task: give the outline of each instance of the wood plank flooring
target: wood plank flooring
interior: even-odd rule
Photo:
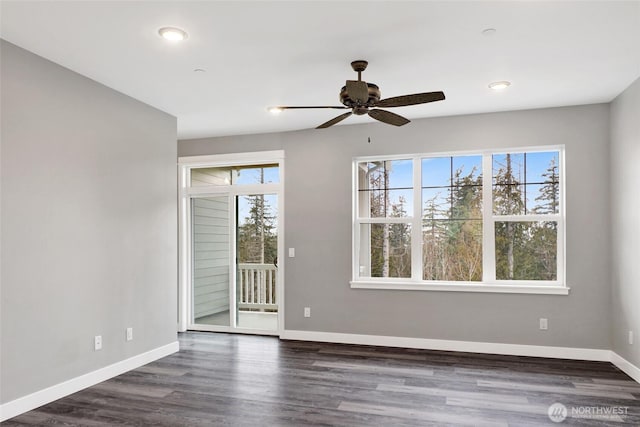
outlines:
[[[189,332],[180,335],[180,352],[2,423],[3,426],[45,425],[84,426],[218,426],[459,426],[542,426],[546,425],[603,426],[640,425],[640,385],[609,363],[460,353],[289,341],[281,341],[272,337]],[[553,423],[548,416],[549,405],[558,402],[566,406],[569,417],[560,424]]]

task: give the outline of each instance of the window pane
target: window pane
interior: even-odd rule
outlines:
[[[465,186],[461,187],[444,188],[430,189],[422,189],[423,211],[423,219],[427,220],[436,219],[482,219],[482,188],[475,186]]]
[[[253,166],[235,168],[234,171],[237,172],[233,176],[232,183],[237,185],[250,184],[254,184],[279,183],[279,168],[277,164],[269,164],[267,165],[251,165]]]
[[[525,158],[525,153],[507,153],[505,154],[493,154],[493,160],[492,175],[494,185],[510,185],[516,183],[518,184],[523,182],[525,178],[524,170]]]
[[[423,222],[423,240],[422,244],[423,254],[423,280],[460,281],[482,281],[482,220],[436,220]]]
[[[239,185],[248,184],[279,183],[279,168],[277,164],[266,164],[264,165],[256,165],[236,167],[221,167],[199,168],[191,169],[191,186],[194,187],[214,185]]]
[[[557,214],[559,211],[559,182],[554,183],[550,182],[543,184],[529,184],[526,186],[527,208],[527,213],[538,214]]]
[[[458,156],[454,157],[443,157],[422,159],[422,203],[423,217],[429,219],[437,218],[462,219],[476,218],[480,219],[482,215],[482,156]]]
[[[482,219],[482,186],[462,186],[460,187],[453,187],[451,190],[451,202],[450,219]]]
[[[386,170],[388,171],[389,179],[388,188],[413,188],[413,164],[412,160],[394,160],[384,162]]]
[[[216,167],[214,168],[203,168],[191,169],[191,186],[193,187],[215,185],[231,185],[232,168],[228,167]]]
[[[406,278],[411,277],[411,235],[410,224],[360,224],[360,244],[359,265],[360,277],[377,277]]]
[[[493,210],[495,215],[520,215],[525,213],[524,185],[512,184],[510,185],[494,185],[493,190]]]
[[[526,182],[534,184],[549,182],[558,182],[559,180],[558,170],[559,158],[559,153],[555,151],[553,152],[542,152],[526,153]]]
[[[395,160],[391,161],[362,162],[358,164],[358,200],[360,217],[403,217],[412,216],[413,208],[413,164],[411,160]]]
[[[496,277],[499,280],[557,280],[557,221],[545,221],[541,222],[495,222]]]
[[[386,161],[379,161],[363,162],[359,163],[360,184],[359,190],[378,189],[388,189],[409,188],[413,188],[413,164],[412,160],[388,160]]]
[[[524,161],[525,155],[522,153],[514,154],[508,153],[493,155],[493,169],[492,173],[493,181],[493,208],[494,214],[501,215],[517,215],[525,213],[525,206],[524,189],[522,185],[524,178]]]
[[[493,190],[494,214],[501,215],[542,214],[554,214],[559,212],[559,151],[547,152],[517,153],[498,154],[493,156]]]
[[[451,157],[437,157],[435,158],[426,158],[421,160],[422,170],[422,187],[445,187],[451,185]]]
[[[457,177],[464,182],[458,182],[454,179],[454,185],[459,185],[482,184],[481,180],[482,172],[482,156],[477,155],[475,156],[461,156],[453,157],[453,175],[455,179]]]
[[[368,205],[368,209],[370,217],[403,217],[412,216],[413,208],[413,190],[370,190],[372,191],[361,192],[361,200],[366,203],[366,196],[369,195]],[[361,203],[361,211],[367,207]]]
[[[423,213],[423,218],[431,220],[434,219],[448,219],[450,215],[450,190],[447,188],[422,189]]]
[[[237,261],[241,264],[253,263],[262,264],[272,264],[277,256],[278,201],[276,194],[259,194],[255,195],[236,196],[236,222],[237,226],[236,237]]]
[[[426,158],[422,159],[422,187],[444,187],[460,185],[481,185],[482,167],[482,156],[477,155],[475,156],[464,156],[448,157]]]
[[[231,235],[229,211],[229,195],[225,195],[191,199],[191,207],[192,271],[192,323],[214,325],[229,326],[230,322],[229,309],[230,279],[230,249]]]

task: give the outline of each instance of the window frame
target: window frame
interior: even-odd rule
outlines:
[[[570,288],[566,284],[565,247],[566,220],[565,183],[565,145],[505,148],[477,150],[354,157],[352,163],[352,277],[350,288],[410,290],[543,294],[567,295]],[[422,160],[426,158],[449,157],[461,157],[463,156],[482,156],[482,192],[483,202],[482,219],[482,255],[483,275],[482,280],[477,282],[457,281],[435,281],[422,279]],[[493,211],[493,155],[544,152],[558,151],[559,206],[557,214],[495,215]],[[505,221],[521,222],[534,221],[557,221],[557,271],[556,280],[496,280],[495,223]],[[402,218],[375,218],[359,216],[359,200],[358,173],[359,163],[377,161],[390,161],[394,160],[413,160],[413,212]],[[360,233],[361,225],[376,223],[408,223],[411,227],[411,278],[360,277]]]

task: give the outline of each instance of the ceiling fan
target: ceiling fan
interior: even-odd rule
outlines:
[[[286,109],[350,109],[350,111],[340,115],[320,125],[316,129],[328,128],[340,122],[353,114],[360,115],[367,114],[374,119],[390,125],[401,126],[411,121],[397,114],[377,108],[381,107],[398,107],[421,104],[444,100],[446,95],[441,91],[413,94],[394,97],[380,100],[381,93],[378,86],[361,80],[361,74],[367,68],[368,62],[364,60],[357,60],[350,63],[353,70],[358,73],[358,80],[347,80],[340,92],[340,100],[343,106],[280,106],[268,107],[269,111],[276,113]]]

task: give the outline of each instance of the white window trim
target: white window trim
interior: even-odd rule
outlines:
[[[192,301],[191,290],[192,274],[190,266],[192,261],[191,238],[191,197],[205,197],[209,195],[238,195],[251,194],[257,192],[266,192],[278,194],[278,257],[281,261],[278,268],[276,295],[284,295],[285,260],[284,253],[285,244],[284,239],[284,224],[285,220],[284,203],[284,184],[285,152],[281,150],[269,151],[182,157],[178,158],[179,200],[179,281],[178,304],[178,331],[182,332],[186,331],[191,323]],[[190,187],[190,173],[192,168],[258,165],[267,163],[277,163],[279,167],[279,184],[256,184],[220,186],[206,186]],[[217,332],[226,332],[281,336],[284,332],[285,318],[285,302],[283,297],[278,302],[278,327],[276,332],[208,325],[200,325],[199,329]],[[235,248],[231,248],[230,266],[235,264]],[[230,295],[230,307],[235,307],[235,296],[233,291]],[[234,229],[236,224],[230,224]],[[234,268],[231,273],[235,274]]]
[[[566,218],[564,145],[488,149],[487,150],[378,156],[354,157],[352,164],[352,279],[349,286],[355,289],[407,290],[459,292],[508,293],[533,294],[568,295],[570,289],[566,284],[565,251],[565,224]],[[419,279],[422,275],[422,252],[420,243],[413,243],[422,241],[422,207],[421,192],[414,189],[421,189],[421,159],[431,157],[465,156],[466,155],[482,155],[483,181],[483,282],[435,281],[427,281]],[[504,153],[526,153],[558,151],[559,155],[560,186],[559,190],[560,206],[559,213],[552,215],[493,215],[492,155]],[[557,250],[557,281],[514,280],[497,280],[495,276],[495,256],[485,256],[484,254],[495,253],[495,221],[558,221]],[[413,175],[414,197],[412,215],[400,218],[359,218],[358,213],[358,163],[367,161],[406,160],[413,159]],[[372,278],[359,276],[360,225],[374,223],[406,223],[411,225],[412,259],[412,278]]]

